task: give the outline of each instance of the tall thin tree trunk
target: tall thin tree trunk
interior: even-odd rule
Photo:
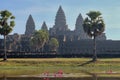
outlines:
[[[96,47],[96,38],[94,34],[93,40],[93,44],[94,50],[93,49],[94,54],[93,55],[93,61],[96,61],[97,60]]]
[[[3,80],[7,80],[7,79],[6,75],[3,75]]]
[[[92,78],[93,76],[93,80],[97,80],[97,74],[93,74]]]
[[[44,46],[40,49],[42,49],[42,54],[44,51]]]
[[[7,59],[6,47],[6,35],[4,35],[4,55],[3,60],[6,61]]]

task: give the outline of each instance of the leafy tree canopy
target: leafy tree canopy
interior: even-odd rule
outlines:
[[[34,34],[31,38],[31,45],[34,46],[39,49],[43,47],[45,43],[49,40],[49,35],[46,31],[42,30],[37,30],[39,31],[36,30]]]
[[[49,42],[49,46],[51,51],[56,51],[59,46],[59,43],[57,39],[55,38],[51,38]]]
[[[6,10],[2,11],[0,11],[0,34],[3,35],[7,35],[12,31],[14,26],[15,26],[14,18],[15,20],[15,18],[12,14],[12,13]]]
[[[103,20],[101,16],[101,13],[98,11],[91,11],[88,13],[87,14],[88,17],[85,18],[83,26],[85,32],[91,37],[95,36],[95,37],[99,35],[103,32],[104,32],[105,28],[105,25]]]

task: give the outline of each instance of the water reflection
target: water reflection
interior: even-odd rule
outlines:
[[[94,77],[59,77],[61,78],[57,77],[55,78],[43,77],[44,78],[36,77],[8,77],[4,76],[0,78],[0,80],[120,80],[120,77],[115,77],[117,78],[113,77],[97,77],[97,75],[92,76]]]
[[[16,75],[12,76],[9,75],[9,78],[7,74],[0,75],[0,80],[120,80],[120,76],[118,77],[99,77],[99,75],[97,74],[91,73],[86,71],[82,71],[80,72],[87,74],[85,75],[89,75],[90,76],[85,76],[87,77],[80,75],[82,74],[77,75],[77,77],[74,77],[73,75],[75,74],[72,74],[72,77],[71,75],[69,75],[62,72],[64,71],[60,70],[56,73],[52,74],[48,73],[50,72],[45,72],[41,75],[36,76],[24,75],[14,76]],[[106,74],[108,75],[110,75],[108,76],[112,75],[114,74]],[[105,74],[103,74],[103,75],[107,75]],[[79,76],[81,77],[78,77]]]

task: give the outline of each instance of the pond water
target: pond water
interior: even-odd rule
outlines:
[[[32,77],[1,77],[0,80],[120,80],[120,77],[70,77],[56,78],[46,78]]]
[[[76,76],[72,74],[73,75],[68,74],[70,75],[65,74],[59,75],[57,74],[56,76],[52,74],[53,75],[47,75],[49,76],[44,75],[40,76],[41,75],[16,75],[18,76],[14,75],[10,76],[9,74],[9,76],[5,75],[0,76],[0,80],[120,80],[120,77],[118,73],[118,75],[112,74],[104,74],[100,75],[96,74],[88,75],[81,75],[77,76],[79,75]]]
[[[24,73],[20,74],[15,74],[17,75],[13,74],[9,74],[5,72],[0,74],[0,80],[120,80],[120,73],[111,73],[113,72],[105,73],[92,73],[85,71],[81,71],[81,73],[62,73],[64,72],[60,70],[56,73],[50,73],[46,72],[39,74],[41,73],[33,74],[22,74]]]

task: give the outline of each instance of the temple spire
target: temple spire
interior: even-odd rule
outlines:
[[[59,8],[57,12],[58,13],[63,13],[64,15],[64,12],[61,5],[60,7],[59,5]]]
[[[42,25],[41,29],[44,30],[48,32],[48,30],[45,20]]]
[[[59,6],[59,8],[56,15],[54,28],[59,31],[64,31],[68,30],[68,26],[66,24],[66,19],[65,14],[62,8],[62,6]]]
[[[34,33],[35,29],[35,24],[31,14],[30,14],[26,23],[26,28],[25,35],[32,35]]]
[[[76,20],[75,29],[75,31],[76,35],[80,36],[80,39],[89,39],[89,38],[85,32],[84,33],[83,24],[83,18],[81,14],[79,14]]]
[[[83,18],[81,14],[79,14],[76,20],[75,29],[78,30],[83,30],[83,24],[82,26],[83,22]]]

